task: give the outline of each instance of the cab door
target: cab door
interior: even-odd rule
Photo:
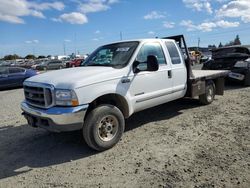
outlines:
[[[0,67],[0,88],[3,88],[8,85],[8,80],[9,78],[8,77],[9,71],[7,67]]]
[[[10,81],[8,81],[10,85],[15,86],[21,86],[25,78],[25,69],[16,67],[10,67],[9,69],[8,80]]]
[[[135,108],[134,109],[135,112],[138,111],[167,102],[171,99],[172,87],[172,80],[168,77],[168,73],[171,69],[171,65],[167,64],[165,56],[160,42],[148,42],[143,44],[138,53],[135,61],[140,62],[139,66],[140,72],[136,73],[132,72],[130,75],[131,82],[129,91]],[[145,63],[149,55],[152,55],[156,57],[159,65],[159,69],[153,72],[145,71],[147,67]]]
[[[165,43],[167,50],[169,54],[170,59],[172,66],[171,74],[170,74],[173,84],[173,95],[176,95],[176,97],[183,97],[187,88],[187,71],[184,60],[183,55],[179,47],[175,42],[171,41],[166,41]]]

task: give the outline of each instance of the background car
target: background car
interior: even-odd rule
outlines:
[[[38,72],[34,70],[17,67],[0,67],[0,89],[3,89],[17,87],[22,87],[23,85],[24,80],[30,77],[34,76],[38,74]]]
[[[64,63],[60,60],[53,60],[51,61],[45,61],[37,65],[36,68],[38,70],[46,70],[44,71],[49,70],[61,69],[65,67]]]
[[[66,67],[77,67],[81,65],[79,64],[83,63],[81,62],[85,60],[82,58],[77,58],[79,59],[75,59],[67,63]]]
[[[212,59],[207,61],[208,62],[204,62],[202,69],[205,70],[229,70],[231,71],[228,76],[228,80],[234,81],[238,81],[242,82],[245,86],[250,86],[250,60],[249,62],[250,54],[250,45],[237,45],[235,46],[234,46],[219,48],[212,50]]]
[[[0,64],[0,66],[10,66],[12,62],[5,61],[1,61]]]

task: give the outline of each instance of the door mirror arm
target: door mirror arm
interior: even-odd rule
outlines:
[[[139,73],[140,72],[140,68],[139,70],[138,65],[141,63],[139,61],[135,61],[132,66],[133,72],[135,73]]]

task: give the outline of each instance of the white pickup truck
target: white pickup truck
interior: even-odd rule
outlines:
[[[92,148],[100,151],[108,149],[114,146],[119,140],[124,132],[125,122],[125,118],[129,118],[133,113],[158,105],[184,97],[193,97],[198,96],[202,104],[209,104],[213,101],[216,94],[223,95],[224,87],[224,78],[229,73],[226,71],[192,71],[187,48],[185,42],[184,37],[182,35],[161,39],[148,39],[125,41],[109,44],[100,47],[92,53],[80,67],[48,72],[28,79],[24,83],[24,89],[25,99],[21,104],[21,108],[30,126],[37,127],[41,127],[54,132],[82,130],[85,141]]]

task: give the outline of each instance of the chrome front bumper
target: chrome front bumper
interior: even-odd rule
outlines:
[[[52,107],[48,109],[42,109],[34,107],[28,104],[25,101],[21,103],[21,108],[23,112],[23,114],[27,120],[29,125],[33,126],[34,127],[39,127],[44,128],[50,131],[56,132],[60,132],[78,130],[82,128],[83,127],[84,117],[88,108],[88,105],[82,105],[75,107]]]

